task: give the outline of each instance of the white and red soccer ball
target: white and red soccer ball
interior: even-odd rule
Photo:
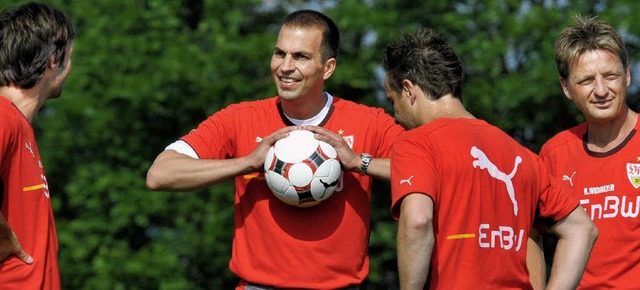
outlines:
[[[342,171],[340,163],[337,159],[337,152],[330,144],[315,139],[313,132],[306,130],[296,130],[291,132],[289,136],[279,140],[269,149],[264,163],[265,177],[267,184],[276,197],[287,204],[300,207],[308,207],[316,205],[332,195],[340,181]]]

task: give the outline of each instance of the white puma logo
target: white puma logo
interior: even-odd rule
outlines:
[[[407,179],[404,179],[400,180],[400,185],[402,185],[404,183],[408,183],[406,184],[412,185],[411,180],[414,176],[413,175],[411,176]]]
[[[515,198],[515,191],[511,180],[517,171],[518,165],[522,162],[522,158],[516,155],[514,167],[512,171],[509,175],[499,170],[496,165],[491,162],[483,151],[474,146],[473,146],[470,153],[475,159],[472,164],[474,168],[478,167],[481,169],[486,169],[493,178],[503,181],[505,183],[508,194],[514,206],[514,215],[517,216],[518,210],[517,202]]]
[[[257,136],[255,140],[256,143],[260,143],[262,140],[262,138],[258,136]]]
[[[574,176],[576,173],[576,171],[574,171],[572,175],[570,176],[572,177],[566,176],[568,175],[563,175],[562,180],[565,181],[569,181],[571,186],[573,186],[573,184],[572,180]]]
[[[30,152],[33,157],[35,158],[35,155],[33,151],[32,147],[30,143],[25,143],[25,145],[26,149]]]

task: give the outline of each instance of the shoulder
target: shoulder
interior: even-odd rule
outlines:
[[[583,123],[572,128],[562,131],[554,136],[544,143],[540,151],[540,155],[546,155],[551,153],[555,151],[559,148],[568,146],[573,145],[577,143],[581,144],[583,136],[586,134],[587,128],[587,123]]]
[[[3,131],[12,128],[16,128],[19,123],[21,118],[24,118],[18,110],[12,103],[0,101],[0,127]]]
[[[417,134],[431,135],[436,134],[453,135],[457,138],[462,137],[466,137],[466,132],[477,132],[481,131],[484,133],[488,132],[495,134],[507,134],[495,126],[490,124],[484,120],[480,119],[450,118],[438,118],[428,123],[418,127]]]
[[[234,103],[229,105],[224,109],[228,110],[240,111],[247,110],[262,110],[268,107],[275,107],[277,103],[278,97],[269,97],[271,98],[257,100],[243,101],[238,103]]]
[[[352,113],[364,114],[381,115],[388,115],[382,108],[378,107],[374,107],[358,103],[340,98],[334,96],[333,106],[338,110],[351,112]]]
[[[214,113],[209,117],[228,119],[246,119],[250,117],[257,117],[262,116],[266,114],[272,114],[277,111],[277,97],[272,97],[270,98],[257,100],[245,101],[230,104]]]
[[[400,125],[396,123],[395,119],[382,108],[380,107],[374,107],[339,98],[334,96],[332,107],[332,119],[340,120],[343,122],[347,122],[370,128],[375,128],[379,131],[389,131],[389,134],[397,135],[405,130]]]
[[[419,127],[409,130],[404,131],[395,139],[394,144],[394,150],[408,150],[408,148],[423,148],[432,146],[432,138],[437,138],[434,132],[438,130],[429,124],[426,124]]]

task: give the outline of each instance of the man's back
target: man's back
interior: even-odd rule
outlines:
[[[435,238],[435,244],[431,262],[431,289],[508,288],[521,289],[530,287],[526,263],[526,244],[538,204],[542,214],[557,220],[564,218],[577,206],[577,202],[553,190],[538,157],[497,128],[481,120],[458,118],[454,119],[440,118],[406,133],[396,142],[392,157],[392,176],[394,215],[398,216],[397,202],[406,194],[417,192],[427,194],[434,202],[433,226]],[[547,208],[544,204],[553,204],[554,208]],[[538,201],[550,201],[541,205]]]

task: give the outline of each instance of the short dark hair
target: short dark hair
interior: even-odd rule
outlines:
[[[63,64],[65,60],[67,48],[72,42],[75,37],[75,31],[69,19],[62,11],[45,4],[32,2],[13,8],[5,9],[0,12],[0,85],[5,86],[14,85],[27,89],[33,87],[42,77],[52,55],[57,63]]]
[[[422,28],[413,32],[407,33],[399,37],[387,47],[383,61],[383,66],[387,73],[387,83],[392,90],[400,91],[402,87],[402,81],[406,79],[416,84],[432,98],[437,99],[449,93],[461,100],[463,99],[462,85],[464,76],[464,71],[462,62],[455,52],[453,48],[445,39],[443,34],[434,29]]]
[[[562,30],[555,44],[555,58],[557,69],[561,78],[567,80],[571,66],[582,54],[589,51],[600,50],[608,51],[618,56],[624,68],[628,68],[628,55],[622,38],[611,25],[594,17],[587,17],[578,15],[574,17],[575,24]]]
[[[331,58],[337,58],[339,46],[340,33],[337,26],[333,20],[327,16],[317,11],[311,10],[298,10],[288,15],[283,22],[282,27],[286,26],[307,28],[310,27],[320,27],[323,31],[323,37],[321,46],[323,62]]]

